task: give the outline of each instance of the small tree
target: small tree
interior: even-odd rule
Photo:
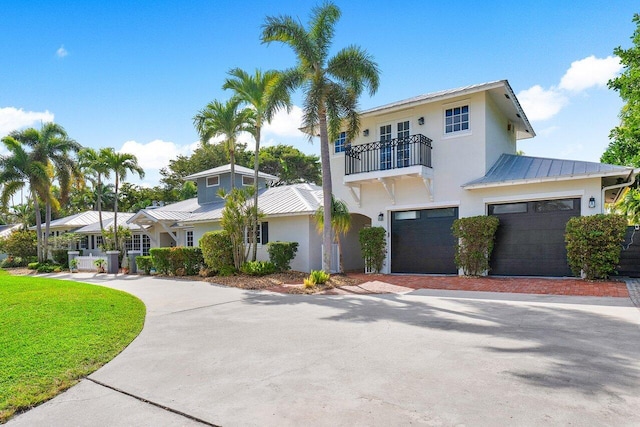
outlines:
[[[374,271],[378,274],[382,269],[386,253],[386,230],[382,227],[367,227],[359,231],[359,241],[361,246],[361,250],[365,263],[365,267],[367,271]]]
[[[254,189],[251,187],[244,189],[233,188],[230,193],[225,193],[223,189],[218,193],[220,197],[225,198],[225,207],[222,213],[221,226],[228,234],[231,241],[233,253],[233,261],[234,267],[238,270],[247,259],[250,248],[247,244],[247,232],[252,229],[253,221],[257,218],[261,217],[260,213],[255,213],[253,205],[249,201],[253,194]]]
[[[452,228],[453,235],[458,239],[456,246],[455,262],[458,268],[462,268],[465,275],[474,276],[479,276],[490,270],[489,261],[494,245],[495,234],[499,225],[499,221],[497,217],[493,216],[476,216],[472,217],[460,218],[454,221]]]
[[[38,253],[36,232],[19,230],[11,233],[5,240],[3,245],[5,252],[9,255],[22,258],[35,257]]]
[[[569,220],[566,227],[565,239],[567,246],[567,256],[570,268],[575,276],[580,277],[583,273],[585,277],[590,280],[607,278],[614,270],[619,261],[622,245],[624,241],[626,229],[626,221],[625,217],[618,215],[599,214],[591,216],[574,217]]]
[[[295,257],[298,247],[298,242],[282,242],[279,241],[275,242],[271,242],[267,244],[267,249],[271,263],[275,265],[277,271],[281,272],[290,270],[290,263]]]

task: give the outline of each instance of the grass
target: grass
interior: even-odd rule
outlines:
[[[98,286],[61,280],[22,276],[12,276],[0,269],[0,423],[6,422],[14,413],[27,409],[45,401],[71,386],[113,358],[127,346],[141,331],[145,315],[145,306],[139,299],[120,291]]]

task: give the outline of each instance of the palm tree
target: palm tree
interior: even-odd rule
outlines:
[[[34,204],[37,236],[38,258],[40,262],[44,261],[46,253],[43,244],[42,221],[40,206],[39,193],[43,192],[49,181],[48,169],[46,165],[38,161],[34,161],[29,153],[25,150],[23,145],[11,135],[1,139],[9,153],[7,156],[0,156],[0,182],[4,183],[0,199],[3,206],[7,206],[10,197],[25,186],[28,186]]]
[[[121,153],[115,152],[113,148],[108,148],[104,150],[105,162],[109,170],[114,172],[114,179],[115,183],[114,190],[115,197],[114,204],[114,222],[113,226],[114,232],[114,241],[115,249],[119,249],[118,240],[118,226],[117,222],[118,206],[118,193],[120,180],[126,178],[128,172],[136,173],[141,178],[143,178],[145,174],[143,169],[138,164],[137,158],[135,155],[128,153]]]
[[[351,216],[346,203],[344,201],[337,199],[332,194],[331,203],[331,213],[330,217],[332,222],[332,227],[334,234],[334,241],[338,244],[339,258],[339,271],[344,272],[342,247],[341,246],[340,234],[345,235],[351,229]],[[318,208],[315,214],[316,225],[319,233],[322,233],[324,228],[324,210],[322,206]]]
[[[91,148],[85,148],[79,152],[79,160],[80,166],[85,172],[87,176],[95,178],[94,185],[96,192],[96,202],[99,218],[101,233],[104,234],[104,229],[102,213],[102,205],[103,191],[102,180],[103,178],[108,179],[111,171],[107,162],[107,158],[110,153],[108,148],[103,148],[98,151]]]
[[[371,96],[376,92],[379,84],[379,73],[378,66],[367,52],[356,46],[350,46],[339,51],[332,57],[328,57],[334,32],[334,27],[341,14],[339,8],[332,3],[328,2],[312,10],[309,29],[305,29],[298,21],[289,16],[268,17],[263,27],[262,39],[263,43],[280,42],[290,46],[296,54],[298,61],[297,65],[282,72],[281,85],[290,92],[302,86],[304,93],[304,113],[303,124],[309,131],[309,140],[319,129],[320,139],[322,171],[323,206],[331,206],[332,188],[329,149],[329,141],[337,138],[343,124],[346,120],[348,140],[353,140],[359,129],[359,116],[357,112],[358,99],[364,89],[368,88]],[[332,235],[331,211],[327,211],[323,231],[323,254],[322,267],[327,273],[330,269],[330,259]]]
[[[215,100],[210,103],[193,118],[194,124],[203,144],[207,144],[210,139],[219,136],[224,138],[223,142],[229,155],[231,174],[231,189],[235,188],[235,153],[238,135],[244,131],[254,133],[255,113],[251,110],[247,108],[238,110],[239,101],[235,99],[231,99],[225,103]]]
[[[47,249],[53,205],[59,208],[59,202],[66,203],[71,187],[72,178],[80,174],[75,159],[69,154],[76,153],[82,148],[80,144],[69,138],[63,127],[55,123],[50,122],[43,125],[40,131],[30,128],[23,131],[16,131],[9,135],[24,145],[31,147],[32,151],[29,155],[32,160],[47,166],[49,171],[50,179],[46,180],[39,192],[40,196],[45,203],[45,228],[43,240],[43,251]],[[60,199],[52,197],[52,187],[54,179],[58,181],[60,189]]]
[[[269,123],[277,111],[283,108],[290,109],[291,104],[290,95],[279,83],[280,74],[276,71],[270,70],[263,73],[258,68],[252,76],[238,67],[229,71],[230,78],[226,78],[223,88],[234,90],[234,98],[238,101],[249,105],[255,112],[255,134],[254,183],[254,206],[258,206],[258,184],[259,162],[259,152],[261,140],[261,130],[263,123]],[[256,217],[253,222],[252,239],[252,261],[256,261],[257,249],[257,238],[258,222]],[[257,216],[257,208],[255,212]]]
[[[629,223],[632,224],[640,224],[640,188],[629,188],[625,190],[624,197],[620,198],[618,202],[614,205],[617,211],[621,213],[626,216]]]

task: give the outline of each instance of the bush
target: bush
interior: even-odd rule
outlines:
[[[574,217],[569,220],[566,227],[565,240],[567,244],[567,256],[570,268],[575,276],[580,277],[582,273],[588,279],[605,279],[613,272],[620,259],[621,245],[624,241],[626,229],[626,218],[619,215],[611,215],[599,214],[591,216]]]
[[[68,263],[68,256],[67,249],[55,249],[51,251],[54,262],[64,267],[67,267]]]
[[[28,263],[27,268],[30,270],[37,270],[40,265],[40,263],[38,262],[34,262],[32,263]]]
[[[205,264],[215,273],[219,273],[223,271],[233,274],[235,270],[233,258],[233,249],[230,237],[226,231],[214,231],[205,233],[200,240],[199,243],[203,256]]]
[[[456,245],[455,262],[458,268],[462,268],[465,275],[472,276],[479,276],[490,270],[489,261],[494,245],[495,234],[499,225],[499,221],[497,217],[493,216],[476,216],[456,219],[452,226],[453,235],[458,239]]]
[[[276,272],[276,266],[272,262],[266,261],[248,261],[243,264],[240,269],[242,273],[253,276],[262,276]]]
[[[44,273],[61,272],[61,267],[58,265],[47,263],[42,263],[37,267],[36,271],[39,273]]]
[[[150,253],[152,262],[158,273],[177,276],[192,275],[197,275],[203,263],[202,252],[200,248],[188,247],[172,247],[170,248],[154,248],[150,249]]]
[[[144,271],[144,274],[149,275],[153,266],[153,264],[151,256],[137,256],[136,259],[136,263],[138,270]]]
[[[277,271],[281,272],[290,270],[290,263],[295,257],[299,245],[298,242],[283,242],[277,241],[275,242],[271,242],[267,244],[267,251],[269,255],[270,262],[273,263]]]
[[[330,276],[331,275],[321,270],[312,270],[309,277],[309,278],[306,280],[314,285],[317,284],[324,284],[329,280]],[[308,287],[306,282],[305,280],[305,287]]]
[[[366,271],[374,271],[378,273],[382,270],[386,253],[386,230],[381,227],[366,227],[359,231],[359,240],[361,247],[361,252],[365,262]]]
[[[16,257],[10,255],[0,263],[0,268],[6,268],[25,267],[29,264],[31,257],[26,258]]]
[[[20,230],[18,231],[13,231],[6,239],[3,244],[4,249],[7,254],[12,255],[17,258],[25,258],[33,256],[37,256],[37,237],[35,232]]]

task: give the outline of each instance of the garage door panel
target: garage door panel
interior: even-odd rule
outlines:
[[[519,208],[524,208],[526,202],[526,209],[516,213],[493,213],[498,210],[507,211],[507,209],[497,209],[496,205],[490,206],[490,212],[499,218],[500,225],[496,234],[496,240],[491,261],[491,274],[502,275],[564,276],[572,274],[567,263],[564,236],[566,224],[569,218],[580,215],[580,199],[523,202],[518,204]]]
[[[399,213],[394,213],[392,217],[391,256],[391,271],[395,273],[413,273],[454,274],[458,271],[454,263],[455,249],[455,239],[451,232],[452,223],[458,216],[458,208],[447,208],[445,209],[423,210],[417,211],[416,219],[397,219]]]

